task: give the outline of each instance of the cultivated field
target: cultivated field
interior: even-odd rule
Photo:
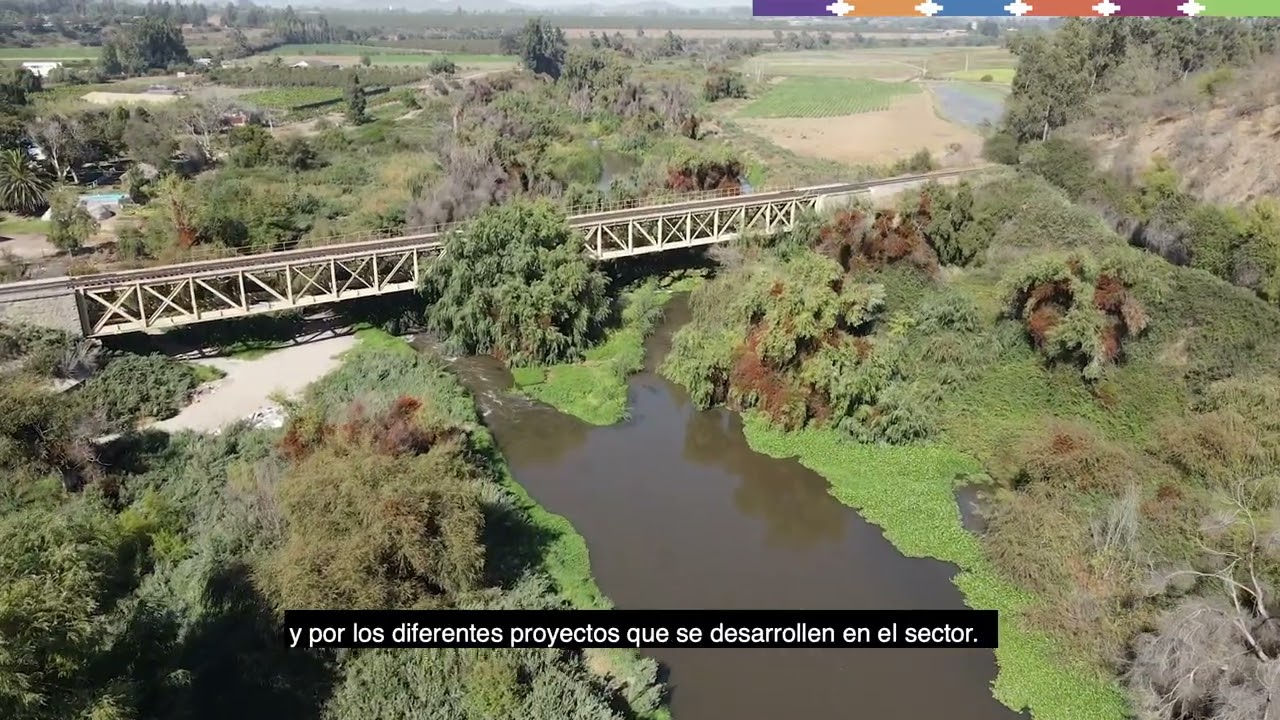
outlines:
[[[82,96],[82,101],[98,105],[143,104],[159,105],[173,103],[182,99],[180,95],[162,95],[139,93],[123,93],[96,91],[91,91]]]
[[[516,61],[515,57],[489,53],[444,52],[436,50],[422,50],[369,45],[311,44],[307,45],[285,45],[249,58],[247,62],[270,62],[277,58],[286,63],[291,63],[303,59],[335,64],[344,67],[358,65],[362,56],[367,56],[373,66],[400,66],[424,64],[444,55],[463,69],[477,70],[504,69],[513,65]]]
[[[922,48],[835,49],[812,51],[767,53],[747,60],[742,68],[745,73],[757,79],[773,76],[837,77],[897,80],[927,75],[947,77],[950,73],[979,71],[975,80],[986,74],[997,76],[998,71],[1012,72],[1015,61],[1011,54],[1001,48],[963,48],[936,47]]]
[[[800,27],[781,24],[777,28],[785,33],[806,31],[814,34],[823,31],[830,32],[833,38],[842,41],[859,33],[864,38],[889,41],[910,40],[941,40],[949,36],[940,31],[902,33],[841,31],[828,24]],[[758,22],[752,27],[680,27],[670,28],[673,33],[689,39],[720,39],[735,38],[742,39],[775,40],[774,29],[760,27]],[[563,27],[566,37],[570,39],[588,38],[592,32],[597,35],[619,33],[626,37],[634,37],[637,27],[646,28],[646,36],[659,36],[666,33],[668,28],[659,26],[659,18],[637,18],[635,25],[628,27]]]
[[[984,82],[992,82],[1006,85],[1011,84],[1015,72],[1014,68],[991,68],[987,69],[974,69],[954,71],[946,74],[947,77],[959,80]],[[983,78],[990,78],[984,81]]]
[[[797,155],[838,161],[854,165],[892,163],[925,148],[946,165],[970,164],[978,158],[981,145],[980,122],[999,113],[1006,85],[994,83],[945,82],[948,92],[944,104],[927,83],[905,81],[969,71],[996,76],[998,71],[1010,72],[1014,59],[1004,50],[988,48],[884,48],[770,53],[747,60],[742,68],[764,88],[736,113],[741,128]]]
[[[264,89],[246,93],[240,96],[241,101],[252,105],[268,109],[287,110],[295,107],[330,101],[335,101],[343,97],[344,89],[339,87],[286,87]]]
[[[896,98],[921,91],[914,84],[822,77],[785,78],[771,87],[739,113],[740,118],[820,118],[887,110]]]

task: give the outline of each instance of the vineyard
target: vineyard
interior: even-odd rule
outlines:
[[[335,68],[295,68],[284,65],[277,66],[265,65],[253,68],[239,67],[213,69],[208,74],[209,79],[218,84],[231,87],[292,88],[322,88],[343,87],[349,80],[353,71],[349,69]],[[362,67],[355,70],[363,84],[394,86],[412,84],[428,78],[430,74],[424,65],[412,68]]]
[[[344,91],[343,87],[284,87],[256,91],[242,95],[239,99],[248,104],[266,109],[283,110],[325,102],[336,102],[342,99]]]
[[[921,91],[915,84],[836,78],[811,77],[807,78],[788,78],[770,88],[741,111],[740,116],[746,118],[813,118],[839,116],[887,110],[895,98]]]
[[[431,54],[426,51],[416,51],[408,49],[383,46],[331,43],[322,44],[286,44],[273,49],[267,54],[289,56],[350,56],[367,55],[374,56],[386,54]]]
[[[253,59],[266,60],[276,57],[288,58],[301,57],[321,57],[333,60],[368,56],[374,66],[396,66],[426,64],[443,54],[459,65],[482,64],[514,63],[514,58],[485,51],[496,49],[496,41],[475,40],[470,41],[441,41],[437,44],[454,46],[450,48],[421,49],[417,48],[332,43],[326,44],[294,44],[284,45],[258,55]]]

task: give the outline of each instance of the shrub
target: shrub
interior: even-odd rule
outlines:
[[[884,306],[885,289],[880,285],[851,282],[837,262],[809,251],[798,251],[784,260],[756,259],[696,289],[691,299],[693,321],[677,333],[661,372],[688,388],[695,403],[703,407],[722,402],[737,410],[757,410],[782,428],[795,429],[809,425],[834,426],[863,441],[907,442],[927,436],[932,431],[923,411],[934,398],[930,393],[905,381],[900,372],[898,350],[893,342],[870,335]]]
[[[114,429],[125,429],[142,419],[162,420],[174,416],[187,405],[200,380],[194,368],[161,355],[121,355],[110,360],[104,369],[88,380],[80,391],[88,409],[99,415]]]
[[[1080,199],[1094,184],[1094,161],[1088,148],[1081,143],[1055,136],[1043,142],[1033,142],[1025,146],[1019,159],[1019,165],[1038,174],[1054,185],[1064,190],[1071,199]]]
[[[433,74],[454,74],[457,70],[457,65],[449,57],[441,55],[432,59],[428,65],[428,71]]]
[[[101,364],[100,347],[96,341],[79,339],[69,333],[27,324],[0,324],[0,367],[12,363],[19,365],[23,371],[39,376],[65,378],[75,377],[93,371]]]
[[[712,72],[704,84],[704,90],[703,94],[706,101],[711,102],[727,98],[747,98],[747,90],[745,81],[741,73],[724,69],[719,69]]]
[[[449,606],[451,598],[478,586],[484,561],[484,548],[480,541],[484,518],[477,483],[484,481],[465,459],[469,448],[459,428],[421,425],[417,416],[422,402],[403,396],[382,414],[370,418],[359,404],[352,405],[345,425],[319,429],[310,436],[321,440],[316,446],[299,442],[304,436],[292,422],[284,440],[286,452],[297,460],[280,485],[281,512],[287,526],[284,542],[265,569],[265,579],[279,607],[418,608]]]
[[[1004,165],[1016,165],[1019,159],[1017,138],[1007,133],[997,132],[985,140],[983,150],[983,157],[992,162]]]
[[[1147,328],[1148,318],[1145,307],[1130,290],[1138,277],[1135,265],[1115,255],[1106,256],[1100,261],[1082,253],[1063,256],[1043,256],[1029,262],[1013,274],[1008,281],[1009,316],[1023,321],[1028,337],[1036,348],[1051,360],[1061,360],[1081,364],[1086,380],[1100,379],[1104,366],[1121,360],[1124,338],[1137,335]]]
[[[921,305],[919,311],[918,327],[922,332],[933,333],[950,330],[968,333],[975,331],[980,327],[980,317],[978,308],[968,296],[955,292],[951,292],[932,298]]]
[[[990,74],[983,74],[979,79],[980,82],[994,82],[994,77]]]

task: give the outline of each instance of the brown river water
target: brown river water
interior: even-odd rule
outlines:
[[[959,591],[949,582],[955,568],[935,560],[903,558],[877,529],[829,494],[827,481],[793,461],[772,459],[748,449],[738,416],[725,410],[698,411],[682,390],[653,371],[670,346],[671,334],[689,318],[686,299],[677,298],[648,344],[648,368],[630,381],[631,420],[611,427],[593,427],[547,407],[507,394],[511,376],[495,362],[484,358],[458,359],[454,365],[474,393],[516,479],[546,508],[567,518],[586,539],[597,583],[619,608],[951,609],[964,607]],[[989,685],[995,674],[993,651],[936,649],[839,650],[669,649],[646,651],[670,669],[671,707],[676,720],[1014,720],[1021,717],[993,700]]]

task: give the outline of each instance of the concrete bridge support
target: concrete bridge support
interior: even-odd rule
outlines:
[[[825,195],[818,197],[814,208],[821,213],[826,213],[849,209],[856,205],[859,201],[866,200],[869,196],[868,191],[860,191],[841,194]]]
[[[59,294],[39,294],[29,297],[6,298],[0,305],[0,322],[11,323],[24,323],[64,331],[80,337],[84,334],[79,305],[73,292],[69,289]]]

